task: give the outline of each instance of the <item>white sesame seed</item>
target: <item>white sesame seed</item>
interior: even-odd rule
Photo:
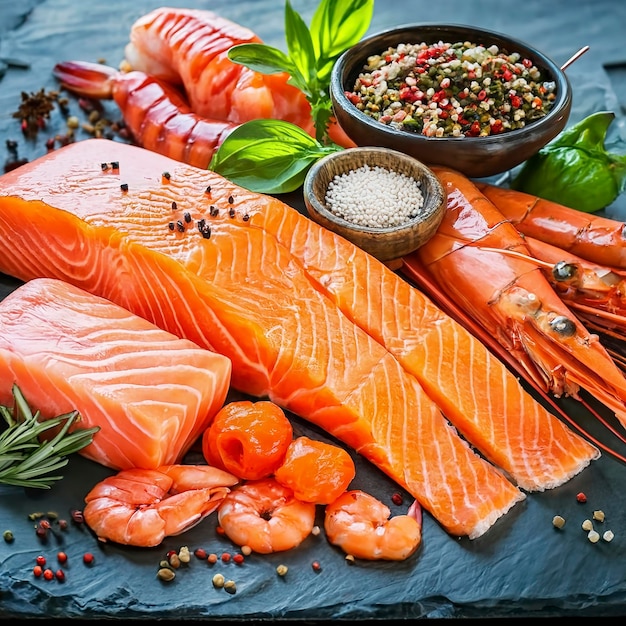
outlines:
[[[418,215],[423,205],[424,199],[420,187],[420,182],[409,176],[378,166],[365,165],[340,175],[336,175],[328,186],[325,199],[328,210],[347,221],[356,225],[374,228],[386,228],[401,225]]]

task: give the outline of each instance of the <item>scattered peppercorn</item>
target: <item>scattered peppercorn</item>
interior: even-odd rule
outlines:
[[[186,223],[190,223],[192,219],[191,216],[189,212],[185,212],[184,215],[184,219]]]
[[[180,567],[181,563],[179,556],[175,553],[173,553],[168,555],[168,561],[170,565],[172,568],[177,569]]]
[[[123,192],[127,192],[129,188],[128,184],[124,183],[123,182],[120,186],[120,187]]]
[[[84,518],[83,514],[81,510],[71,510],[70,513],[72,520],[75,524],[81,524],[84,522]]]
[[[177,228],[179,232],[183,232],[185,231],[185,227],[183,222],[179,220],[176,223]]]
[[[224,576],[220,573],[216,573],[213,577],[212,580],[212,584],[213,584],[215,588],[221,588],[224,586],[225,580]]]
[[[206,195],[207,194],[211,194],[211,186],[207,186],[205,190]]]
[[[6,543],[11,543],[14,541],[14,535],[12,531],[10,530],[5,530],[3,533],[3,537]]]
[[[119,162],[117,161],[112,161],[111,164],[111,168],[114,170],[119,170]]]
[[[231,560],[231,556],[229,553],[225,552],[221,554],[221,561],[225,563],[227,563]]]
[[[90,565],[94,563],[95,559],[93,554],[89,552],[85,552],[83,556],[83,561],[86,565]]]
[[[243,545],[240,549],[241,549],[241,553],[245,556],[250,556],[252,552],[252,551],[251,547],[247,545]]]
[[[243,564],[245,560],[244,555],[239,553],[234,555],[233,555],[232,559],[234,563],[238,564],[239,565]]]
[[[399,492],[396,492],[392,494],[391,499],[392,503],[396,505],[402,505],[403,501],[403,497],[402,496]]]
[[[194,551],[194,555],[198,558],[203,560],[207,558],[207,554],[205,549],[201,548],[196,548]]]
[[[561,516],[556,514],[553,518],[552,522],[554,527],[558,529],[559,529],[563,528],[565,524],[565,519]]]
[[[225,582],[223,586],[225,591],[226,591],[231,594],[235,594],[236,592],[236,585],[235,581],[231,580],[229,580]]]
[[[182,546],[179,550],[178,555],[179,561],[182,563],[189,563],[190,561],[190,552],[188,547],[186,546]]]
[[[231,204],[235,203],[234,202],[234,198],[231,194],[228,199],[228,203]]]
[[[168,226],[169,230],[173,231],[174,230],[176,226],[174,222],[169,222]]]
[[[55,575],[56,579],[60,582],[64,582],[65,580],[65,574],[63,570],[61,569],[57,569],[55,573]]]
[[[576,497],[577,502],[581,503],[585,503],[587,502],[587,498],[585,494],[583,492],[579,492]]]
[[[172,201],[171,206],[172,210],[175,211],[177,210],[177,205],[176,201]]]
[[[219,210],[216,206],[212,205],[209,208],[209,212],[210,216],[215,217],[219,214]]]
[[[162,173],[162,178],[167,181],[169,181],[171,178],[171,174],[168,172],[166,171]]]
[[[218,558],[217,554],[213,553],[212,553],[207,556],[207,561],[209,564],[213,564],[217,563],[218,559]]]
[[[281,564],[276,567],[276,571],[278,575],[282,577],[286,575],[288,571],[288,567],[283,564]]]
[[[354,564],[355,562],[355,558],[353,555],[349,554],[347,554],[345,558],[346,562],[348,562],[348,564]]]
[[[157,577],[161,580],[167,582],[171,581],[175,578],[176,574],[172,569],[167,567],[161,568],[157,571]]]
[[[246,212],[243,217],[243,221],[245,222],[249,221],[250,218],[248,214]]]
[[[319,561],[313,561],[312,565],[312,569],[316,572],[320,572],[322,568],[321,567],[321,563],[320,565]]]
[[[234,218],[236,214],[236,213],[234,208],[230,208],[229,211],[229,217]]]
[[[50,580],[54,579],[54,572],[50,569],[45,569],[43,572],[43,576],[45,580]]]
[[[46,563],[47,562],[45,557],[42,555],[38,555],[36,558],[36,564],[42,566],[44,566]]]
[[[62,551],[61,551],[57,553],[57,559],[59,562],[60,563],[64,564],[68,561],[68,557],[66,553]]]
[[[35,565],[33,569],[33,575],[38,578],[42,576],[43,572],[43,570],[42,566],[38,565]]]

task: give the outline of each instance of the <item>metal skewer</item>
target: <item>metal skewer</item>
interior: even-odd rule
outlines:
[[[563,71],[579,58],[591,48],[587,45],[579,50],[566,61],[561,67]]]

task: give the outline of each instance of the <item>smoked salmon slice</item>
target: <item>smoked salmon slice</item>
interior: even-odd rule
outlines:
[[[63,279],[83,289],[110,300],[170,332],[230,358],[232,365],[231,383],[237,390],[256,396],[267,396],[284,408],[316,424],[358,452],[407,489],[450,534],[479,537],[526,495],[478,454],[457,433],[419,383],[388,350],[345,315],[315,283],[298,258],[263,229],[254,226],[231,228],[229,222],[249,224],[251,212],[262,197],[237,187],[217,175],[194,168],[137,147],[103,139],[92,139],[69,145],[0,177],[0,240],[6,251],[0,259],[0,270],[26,281],[45,276]],[[214,220],[216,212],[229,220]]]
[[[39,277],[26,283],[0,301],[0,402],[10,406],[12,385],[16,383],[29,402],[45,418],[78,410],[81,416],[80,427],[100,427],[91,444],[81,451],[82,455],[113,469],[150,469],[178,463],[191,446],[204,431],[223,404],[230,387],[231,361],[222,355],[211,352],[161,329],[121,307],[60,280]]]

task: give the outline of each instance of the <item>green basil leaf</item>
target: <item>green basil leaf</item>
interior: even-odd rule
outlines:
[[[232,47],[228,50],[228,58],[235,63],[244,65],[253,70],[265,74],[272,74],[282,72],[292,73],[295,67],[292,61],[285,53],[278,49],[261,43],[250,43],[248,44],[239,44]]]
[[[209,168],[239,185],[252,191],[271,194],[286,193],[293,191],[301,186],[308,170],[315,161],[328,153],[343,149],[336,145],[324,146],[299,127],[291,123],[279,120],[263,120],[246,122],[232,131],[213,156]]]
[[[285,11],[285,34],[288,53],[291,60],[309,85],[316,79],[316,56],[313,44],[309,30],[306,24],[298,13],[294,11],[289,0],[287,0]]]
[[[370,25],[374,8],[374,0],[347,0],[339,2],[335,0],[322,0],[313,16],[310,26],[310,30],[315,52],[318,58],[318,78],[321,82],[328,80],[335,60],[346,50],[360,40],[366,33]]]
[[[527,161],[519,174],[510,186],[515,189],[585,212],[596,212],[611,204],[619,194],[618,183],[604,159],[593,158],[583,150],[567,147],[561,147],[534,156],[531,160]]]
[[[602,111],[591,114],[564,131],[543,150],[556,148],[580,145],[585,147],[588,150],[596,148],[604,152],[604,143],[608,129],[615,117],[615,113],[608,111]]]

